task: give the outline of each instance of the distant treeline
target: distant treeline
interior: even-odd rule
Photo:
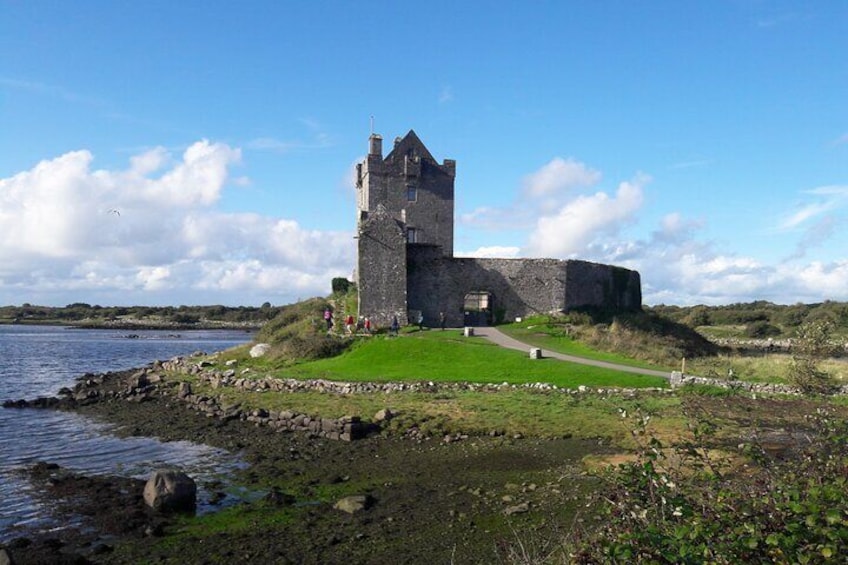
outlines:
[[[277,315],[283,307],[275,307],[267,302],[259,307],[242,306],[236,307],[229,307],[221,305],[201,306],[175,306],[157,307],[145,306],[107,307],[82,303],[75,303],[62,307],[37,306],[26,303],[20,306],[0,306],[0,322],[9,323],[61,323],[80,324],[89,323],[94,325],[127,323],[172,324],[185,326],[211,322],[225,324],[258,326]]]
[[[648,311],[693,328],[705,326],[745,326],[745,334],[751,337],[790,336],[803,324],[823,320],[830,322],[837,334],[848,334],[848,303],[831,301],[811,304],[777,305],[767,301],[756,301],[720,306],[712,306],[700,305],[688,307],[660,305],[644,308]]]

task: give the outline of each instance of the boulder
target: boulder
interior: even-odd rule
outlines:
[[[155,471],[145,485],[143,493],[144,502],[153,509],[165,512],[172,511],[193,511],[196,505],[197,493],[196,482],[182,471],[169,469],[161,469]]]
[[[249,352],[250,356],[253,358],[261,357],[268,353],[270,349],[270,345],[265,343],[261,343],[252,347]]]
[[[351,514],[367,509],[373,503],[373,499],[367,495],[351,495],[353,496],[348,496],[341,499],[335,503],[334,508],[345,512]]]
[[[379,423],[386,422],[392,419],[395,415],[392,410],[388,408],[385,408],[380,410],[374,415],[373,419],[375,423]]]

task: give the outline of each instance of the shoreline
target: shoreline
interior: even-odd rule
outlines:
[[[0,326],[28,326],[64,327],[68,329],[92,329],[143,330],[176,330],[183,331],[192,330],[215,331],[238,331],[243,330],[248,333],[254,333],[262,328],[261,324],[254,324],[226,322],[217,323],[207,322],[192,324],[183,324],[167,322],[109,322],[105,321],[89,323],[85,322],[75,322],[66,320],[34,321],[22,321],[0,320]]]
[[[6,544],[6,549],[17,564],[36,563],[26,556],[56,550],[91,563],[131,563],[157,558],[164,562],[201,563],[213,558],[231,562],[247,557],[267,562],[329,563],[344,561],[351,563],[392,562],[429,563],[433,560],[490,563],[502,543],[513,535],[510,524],[540,523],[578,504],[575,492],[587,489],[593,481],[581,473],[580,457],[598,449],[597,442],[568,439],[523,439],[481,436],[447,443],[387,435],[374,431],[352,443],[320,437],[317,433],[283,431],[242,418],[217,418],[189,408],[177,399],[179,381],[167,376],[160,382],[139,383],[140,369],[79,377],[76,386],[58,398],[33,400],[25,406],[69,410],[116,425],[118,435],[158,437],[162,441],[187,440],[239,453],[248,466],[232,474],[232,483],[260,494],[260,499],[218,512],[212,517],[188,519],[155,515],[132,497],[106,499],[87,520],[92,533],[64,532]],[[123,477],[97,478],[71,477],[59,482],[70,486],[67,493],[48,488],[45,493],[56,502],[96,495],[110,484],[129,493],[138,488]],[[106,533],[98,519],[114,511],[129,515],[127,531]],[[367,506],[350,514],[333,506],[347,496],[363,496]],[[244,531],[239,525],[248,517],[262,525]],[[35,481],[38,469],[30,470]]]

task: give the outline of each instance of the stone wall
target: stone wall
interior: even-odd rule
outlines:
[[[357,281],[359,297],[359,315],[371,318],[372,322],[380,326],[389,325],[393,316],[397,315],[400,321],[405,320],[407,287],[406,256],[407,247],[401,226],[383,208],[379,208],[360,225],[358,245]]]
[[[390,215],[405,223],[408,228],[416,229],[417,242],[440,246],[444,255],[449,256],[453,255],[454,190],[455,162],[446,159],[442,166],[432,156],[414,132],[410,131],[404,138],[397,140],[392,150],[382,163],[382,172],[386,188],[384,204]],[[414,199],[409,198],[409,188],[414,188]]]
[[[590,307],[621,311],[641,311],[642,303],[640,276],[638,272],[615,266],[576,260],[568,260],[567,265],[567,277],[565,297],[565,310],[572,309]]]
[[[591,307],[625,310],[637,310],[641,308],[641,296],[638,272],[611,266],[579,261],[565,261],[550,259],[510,259],[446,258],[440,256],[438,248],[423,246],[410,246],[407,255],[408,306],[410,310],[423,311],[426,325],[437,325],[439,312],[444,312],[449,326],[458,327],[466,324],[464,301],[465,295],[476,290],[492,293],[492,314],[495,322],[541,313],[561,312],[576,308]]]

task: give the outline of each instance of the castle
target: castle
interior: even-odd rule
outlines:
[[[459,258],[453,256],[455,160],[445,159],[440,165],[412,130],[405,137],[396,139],[388,156],[382,157],[382,136],[371,134],[367,158],[356,167],[358,253],[356,275],[359,297],[359,313],[385,327],[396,316],[401,324],[417,321],[419,313],[427,326],[436,326],[443,315],[447,326],[486,325],[538,313],[561,312],[584,308],[625,311],[641,310],[641,288],[639,272],[618,267],[576,260]]]

